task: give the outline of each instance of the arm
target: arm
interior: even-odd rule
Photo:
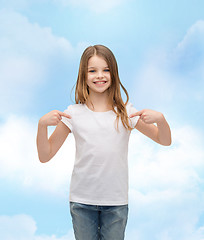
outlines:
[[[65,124],[60,121],[62,116],[69,118],[71,118],[70,116],[62,112],[55,110],[50,112],[45,115],[40,119],[38,124],[37,141],[37,147],[39,159],[42,163],[48,162],[57,152],[60,148],[71,131],[70,130]],[[55,126],[56,124],[57,126],[55,130],[52,134],[48,140],[47,131],[47,127],[50,126]]]
[[[171,131],[169,126],[163,114],[152,110],[145,109],[130,115],[130,118],[136,116],[140,116],[140,117],[135,127],[136,129],[145,135],[150,138],[154,141],[162,145],[167,146],[171,145]],[[154,125],[155,122],[157,126]]]

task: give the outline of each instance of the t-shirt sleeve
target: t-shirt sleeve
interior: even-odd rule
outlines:
[[[128,103],[127,106],[127,112],[128,116],[137,112],[139,111],[134,107],[132,103]],[[140,117],[138,116],[134,116],[136,117],[129,118],[129,122],[131,127],[134,128],[136,125]]]
[[[63,116],[62,117],[61,121],[71,130],[72,133],[73,128],[72,123],[72,119],[73,118],[70,119]],[[65,113],[71,116],[72,117],[72,107],[70,106],[72,105],[68,106],[66,110],[64,110],[64,114]]]

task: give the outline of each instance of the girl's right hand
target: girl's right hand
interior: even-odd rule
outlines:
[[[63,112],[56,110],[52,110],[54,111],[49,112],[42,117],[40,118],[39,123],[42,126],[54,126],[58,125],[58,124],[62,118],[62,116],[71,119],[71,116]]]

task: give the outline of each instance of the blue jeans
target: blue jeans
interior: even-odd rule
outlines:
[[[128,212],[128,205],[112,206],[104,206],[90,205],[73,202],[70,202],[70,211],[72,218],[73,227],[76,240],[124,240],[126,224],[127,224]]]

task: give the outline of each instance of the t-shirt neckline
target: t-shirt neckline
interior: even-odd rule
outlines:
[[[95,113],[98,114],[103,114],[113,112],[113,110],[103,111],[97,111],[99,112],[91,110],[88,106],[84,103],[85,108],[89,111],[95,114]]]

